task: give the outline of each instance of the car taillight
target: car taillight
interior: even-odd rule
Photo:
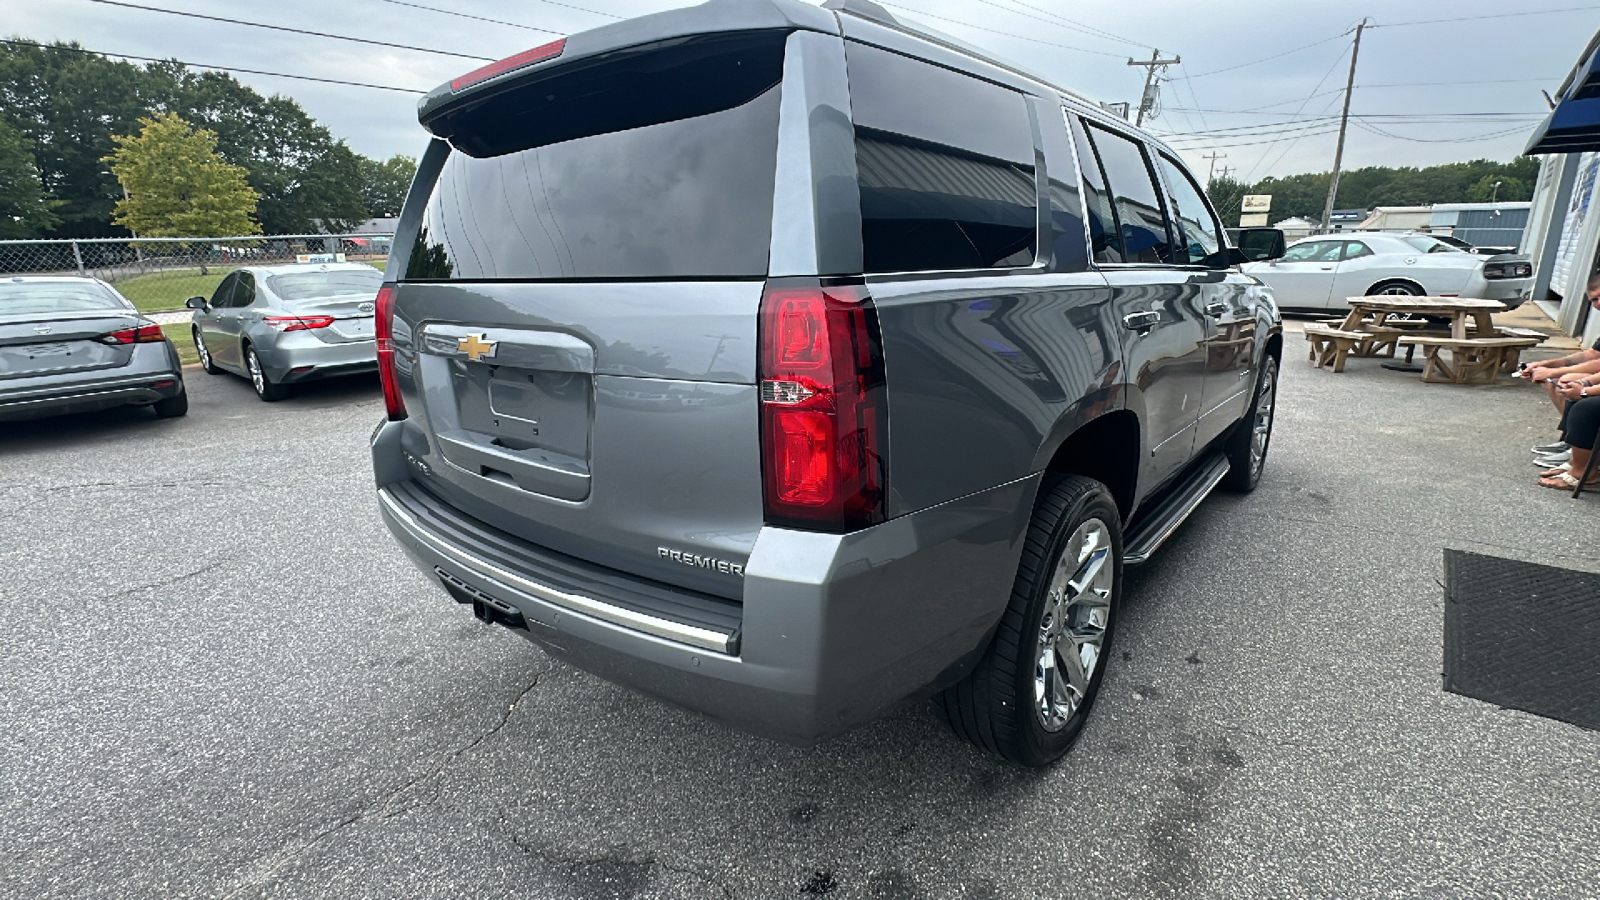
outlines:
[[[1532,267],[1530,262],[1511,262],[1509,263],[1489,263],[1485,265],[1483,273],[1486,279],[1526,278],[1532,276]]]
[[[334,317],[328,316],[263,316],[262,322],[279,332],[286,332],[321,328],[328,327],[335,321]]]
[[[547,44],[533,48],[489,64],[452,80],[451,85],[452,91],[457,91],[514,69],[560,56],[564,49],[565,37]]]
[[[821,286],[816,282],[769,282],[761,303],[759,373],[765,511],[767,522],[840,532],[880,522],[885,518],[887,421],[888,413],[884,385],[884,365],[876,315],[863,286]]]
[[[108,344],[126,344],[159,342],[165,339],[164,335],[159,325],[151,324],[109,333],[99,338],[100,342]]]
[[[378,370],[388,418],[392,421],[399,421],[408,417],[398,386],[394,369],[394,352],[392,344],[392,328],[394,285],[386,284],[381,287],[375,299],[374,321]]]

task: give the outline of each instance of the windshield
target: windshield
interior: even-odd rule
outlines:
[[[268,276],[267,283],[272,292],[284,300],[294,300],[362,295],[375,295],[381,286],[384,275],[376,269],[366,267],[365,271],[357,270],[319,271]]]
[[[0,284],[0,315],[65,312],[88,310],[128,310],[129,306],[121,297],[97,284],[85,282],[13,282]]]
[[[1402,236],[1402,240],[1419,250],[1428,253],[1457,252],[1467,252],[1429,236],[1417,235]]]

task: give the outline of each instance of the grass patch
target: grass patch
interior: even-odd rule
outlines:
[[[209,300],[222,279],[239,265],[207,266],[205,274],[201,274],[199,268],[174,269],[133,276],[113,283],[114,287],[132,302],[141,312],[151,312],[181,309],[188,297],[203,296]],[[358,261],[383,271],[386,263],[385,259]]]
[[[183,309],[185,300],[194,296],[203,296],[209,299],[222,279],[237,266],[208,267],[205,274],[201,274],[199,268],[154,272],[113,282],[113,286],[143,312]]]
[[[199,357],[193,339],[189,323],[172,323],[161,325],[162,331],[175,347],[183,365],[195,364],[199,362]]]

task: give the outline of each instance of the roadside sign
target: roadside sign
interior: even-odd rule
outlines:
[[[1269,211],[1271,207],[1272,195],[1244,195],[1242,198],[1241,211],[1247,213],[1264,213]]]
[[[1264,227],[1268,225],[1269,214],[1265,213],[1254,213],[1240,215],[1240,227]]]
[[[346,262],[346,257],[344,253],[321,253],[317,254],[298,254],[295,261],[302,264],[309,263],[342,263]]]

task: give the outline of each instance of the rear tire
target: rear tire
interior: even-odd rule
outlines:
[[[1220,485],[1226,490],[1242,493],[1253,491],[1258,485],[1265,464],[1275,417],[1278,370],[1277,360],[1270,355],[1265,357],[1251,405],[1245,416],[1240,420],[1224,446],[1230,468]]]
[[[1023,766],[1042,767],[1063,756],[1078,738],[1101,685],[1119,607],[1123,552],[1120,513],[1110,492],[1103,483],[1081,476],[1047,476],[1034,510],[1010,600],[989,647],[969,677],[935,697],[935,704],[958,735],[998,756]]]
[[[260,399],[266,402],[274,402],[281,399],[287,395],[287,390],[283,385],[273,382],[265,371],[254,348],[247,345],[245,349],[246,368],[252,385]]]
[[[1378,283],[1368,289],[1366,296],[1424,296],[1426,292],[1418,285],[1412,282],[1401,280],[1391,280]]]
[[[191,328],[191,334],[194,342],[201,367],[206,373],[214,375],[221,374],[222,369],[216,365],[208,351],[197,328]]]
[[[175,396],[156,401],[151,406],[157,418],[162,419],[180,417],[186,415],[189,405],[186,390],[182,390]]]

